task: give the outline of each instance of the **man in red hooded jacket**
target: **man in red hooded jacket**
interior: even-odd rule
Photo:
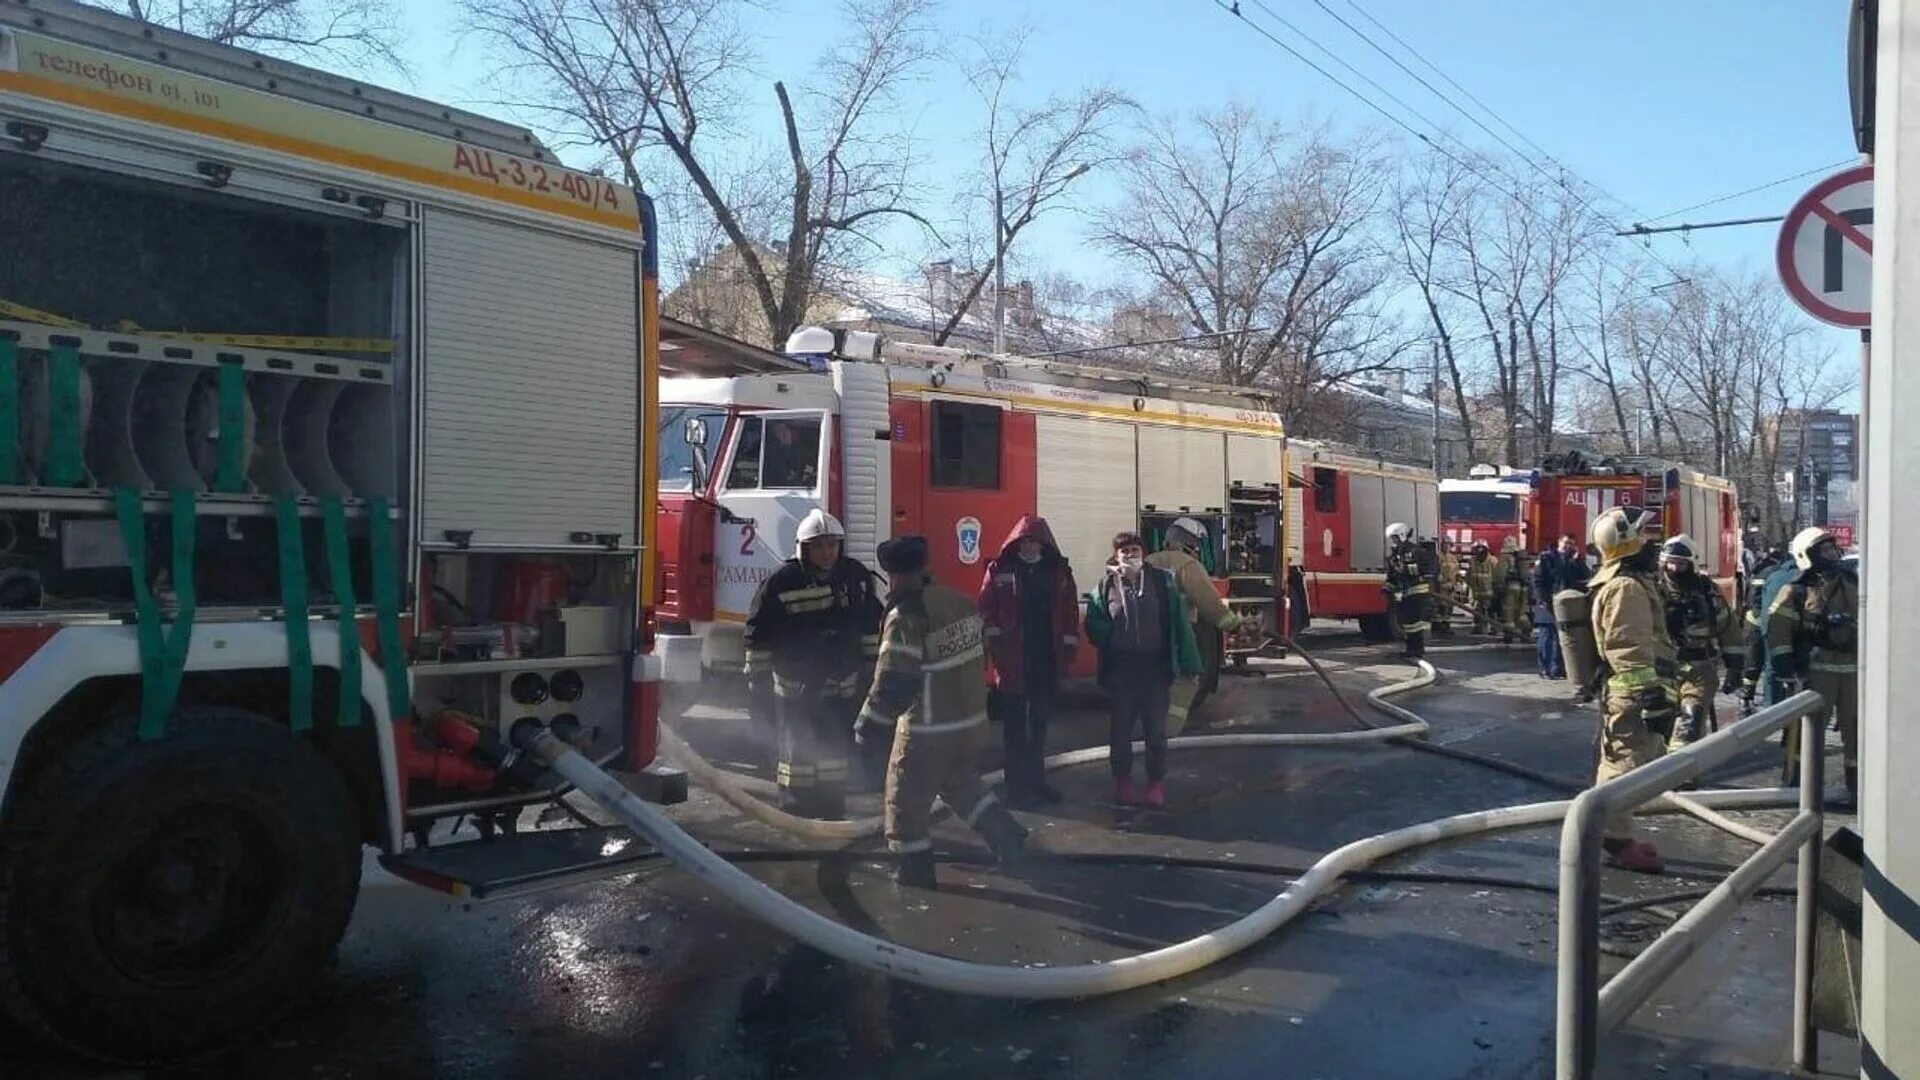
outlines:
[[[998,556],[988,563],[977,602],[985,627],[990,713],[1002,723],[1007,803],[1024,809],[1061,800],[1060,793],[1045,783],[1043,765],[1047,727],[1055,694],[1071,663],[1080,641],[1080,605],[1071,569],[1044,519],[1031,515],[1022,517],[1006,538]]]

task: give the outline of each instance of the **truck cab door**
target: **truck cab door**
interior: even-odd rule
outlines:
[[[796,527],[810,510],[826,506],[833,418],[823,410],[743,412],[735,420],[715,491],[717,521],[714,528],[716,617],[734,622],[746,618],[759,585],[796,552]]]

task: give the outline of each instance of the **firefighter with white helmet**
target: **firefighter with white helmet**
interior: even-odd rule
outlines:
[[[1204,665],[1210,670],[1217,663],[1221,650],[1220,634],[1235,630],[1243,621],[1219,595],[1214,588],[1210,574],[1197,555],[1210,536],[1205,526],[1193,517],[1180,517],[1165,530],[1162,549],[1146,557],[1147,564],[1172,573],[1187,604],[1189,622],[1195,623],[1196,635]],[[1184,676],[1175,680],[1169,691],[1167,733],[1169,737],[1179,734],[1187,724],[1191,707],[1199,688],[1198,677]],[[1200,632],[1202,623],[1215,632]]]
[[[1430,628],[1430,611],[1433,591],[1439,575],[1438,561],[1432,550],[1414,542],[1412,528],[1404,522],[1395,522],[1385,528],[1385,539],[1388,547],[1386,591],[1405,639],[1405,658],[1417,661],[1424,657],[1426,636]]]
[[[1717,731],[1716,692],[1732,693],[1738,687],[1741,653],[1740,622],[1711,579],[1699,571],[1700,550],[1694,540],[1683,534],[1669,539],[1661,548],[1661,566],[1668,591],[1667,628],[1677,650],[1681,719],[1671,740],[1674,747],[1702,739],[1710,727]]]
[[[1857,802],[1857,733],[1858,719],[1857,652],[1859,636],[1857,623],[1858,583],[1856,573],[1845,564],[1834,536],[1825,528],[1813,527],[1801,531],[1791,540],[1790,551],[1798,571],[1774,598],[1768,614],[1768,640],[1774,676],[1792,690],[1796,681],[1820,694],[1842,736],[1848,810]],[[1790,727],[1787,752],[1789,776],[1797,776],[1798,745]]]
[[[1605,563],[1591,581],[1591,635],[1603,679],[1599,695],[1603,738],[1595,784],[1604,783],[1661,757],[1679,710],[1676,651],[1668,632],[1665,596],[1658,580],[1658,547],[1641,532],[1650,515],[1640,510],[1616,507],[1594,521],[1591,538]],[[1604,823],[1604,848],[1618,866],[1641,872],[1660,873],[1664,868],[1653,844],[1633,839],[1630,814]]]
[[[777,777],[782,803],[795,812],[828,817],[843,817],[845,792],[849,777],[849,738],[864,689],[863,680],[878,652],[881,609],[868,567],[843,553],[845,530],[835,517],[816,507],[798,525],[796,553],[760,586],[745,625],[746,673],[757,713],[771,711],[780,737]]]

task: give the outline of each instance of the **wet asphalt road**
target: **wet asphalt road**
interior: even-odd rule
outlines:
[[[370,864],[365,890],[337,961],[294,1014],[233,1051],[194,1065],[144,1073],[101,1068],[15,1045],[0,1050],[5,1075],[77,1080],[100,1077],[802,1077],[1539,1077],[1551,1072],[1554,900],[1547,892],[1427,883],[1352,884],[1262,944],[1192,977],[1096,1001],[1027,1003],[965,998],[911,987],[848,967],[763,928],[671,867],[486,905],[469,905],[396,881]],[[1556,797],[1526,780],[1393,747],[1181,751],[1173,756],[1166,813],[1127,813],[1108,806],[1105,768],[1087,765],[1053,774],[1068,800],[1052,815],[1026,815],[1039,846],[1055,851],[1158,852],[1300,866],[1343,842],[1445,814]],[[983,962],[1034,966],[1102,962],[1205,933],[1259,906],[1288,880],[1271,874],[1049,863],[1010,873],[944,864],[938,895],[896,892],[878,862],[755,864],[754,874],[817,911],[912,946]],[[1782,1076],[1791,965],[1790,903],[1760,900],[1606,1046],[1607,1076]],[[1436,649],[1445,684],[1402,701],[1434,722],[1436,740],[1572,778],[1590,769],[1594,713],[1566,705],[1566,686],[1532,676],[1530,648]],[[1296,659],[1259,678],[1228,679],[1208,730],[1339,730],[1353,725]],[[1558,830],[1536,828],[1408,854],[1392,866],[1486,874],[1552,886]],[[1659,880],[1609,872],[1606,893],[1631,898],[1705,882],[1749,850],[1687,819],[1662,818],[1656,836],[1675,875]],[[770,755],[738,712],[705,706],[678,726],[715,760],[762,769]],[[701,794],[675,815],[715,846],[769,848],[792,845]],[[1339,682],[1355,694],[1408,671],[1345,634],[1319,637]],[[1052,750],[1104,741],[1098,710],[1079,708],[1057,723]],[[1763,747],[1733,782],[1760,787],[1772,760]],[[978,851],[972,836],[948,822],[938,836],[950,851]],[[1659,924],[1648,918],[1615,924],[1610,936],[1627,943]]]

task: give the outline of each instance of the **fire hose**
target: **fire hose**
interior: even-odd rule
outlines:
[[[533,729],[524,747],[668,858],[758,918],[794,938],[844,961],[927,987],[958,993],[1025,999],[1079,998],[1120,992],[1188,974],[1241,951],[1277,931],[1342,882],[1342,878],[1381,859],[1415,847],[1500,830],[1549,824],[1561,820],[1572,803],[1567,799],[1458,814],[1351,842],[1321,857],[1287,888],[1248,915],[1205,935],[1158,949],[1103,963],[1039,969],[976,963],[924,952],[858,932],[785,897],[713,851],[550,732]],[[1429,725],[1412,712],[1387,704],[1383,698],[1433,684],[1438,674],[1423,661],[1419,676],[1369,692],[1368,703],[1404,722],[1394,726],[1339,733],[1247,733],[1170,739],[1169,747],[1349,744],[1423,734]],[[1762,808],[1792,805],[1798,793],[1784,790],[1696,791],[1689,800],[1705,807]],[[662,727],[662,732],[694,777],[725,778]],[[1048,767],[1103,760],[1108,749],[1096,747],[1050,757]],[[762,822],[791,818],[734,786],[715,792],[755,803],[771,814],[746,810]],[[877,822],[805,822],[838,829],[848,838],[872,834]],[[1670,794],[1645,810],[1668,813],[1682,808]]]

